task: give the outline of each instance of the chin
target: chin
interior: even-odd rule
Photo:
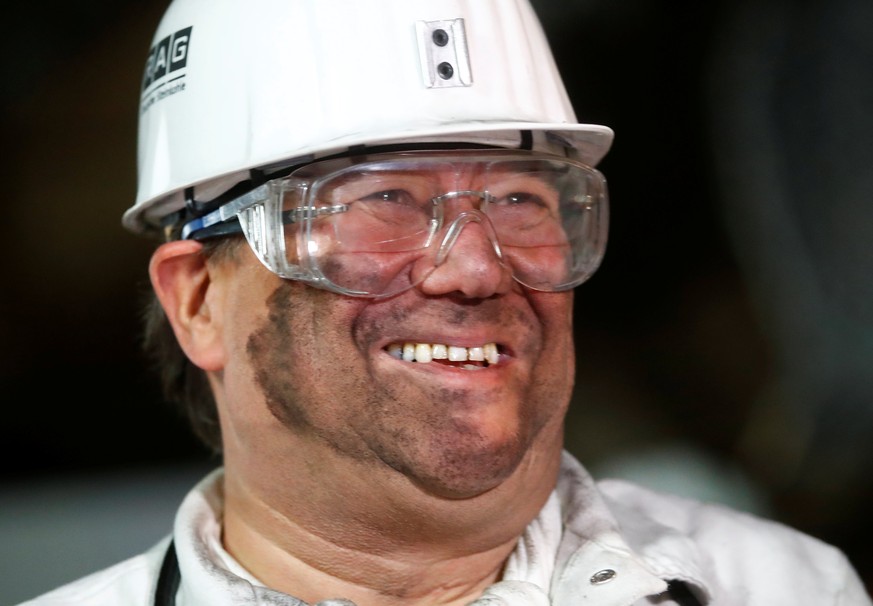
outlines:
[[[454,448],[429,457],[430,465],[409,467],[404,472],[421,490],[438,497],[448,499],[464,499],[473,498],[488,492],[500,485],[514,473],[523,459],[526,449],[517,442],[483,450],[480,443],[477,448]]]

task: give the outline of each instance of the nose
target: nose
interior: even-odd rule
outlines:
[[[506,292],[512,287],[513,280],[511,270],[503,257],[493,226],[484,214],[474,209],[459,213],[446,230],[435,257],[421,258],[412,271],[420,275],[412,277],[422,292],[429,295],[447,294],[457,292],[467,298],[483,298]]]

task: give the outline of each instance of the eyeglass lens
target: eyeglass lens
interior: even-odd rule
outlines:
[[[314,209],[314,217],[298,229],[286,228],[287,247],[294,265],[304,256],[325,278],[340,288],[378,296],[412,285],[404,282],[404,270],[423,256],[436,255],[446,229],[464,213],[476,213],[491,224],[508,267],[517,281],[536,289],[555,290],[570,287],[585,279],[595,268],[603,251],[604,187],[598,172],[576,164],[559,160],[527,158],[489,161],[401,160],[367,162],[316,179],[304,194],[292,188],[283,201],[283,210],[287,212],[306,206]]]

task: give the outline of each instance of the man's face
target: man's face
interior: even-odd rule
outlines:
[[[400,472],[425,491],[441,496],[458,498],[479,494],[501,483],[515,471],[525,456],[546,461],[544,469],[552,469],[561,449],[563,419],[572,389],[574,362],[571,319],[572,293],[541,293],[521,288],[499,264],[480,225],[467,225],[444,263],[414,288],[382,301],[348,297],[273,276],[245,249],[245,262],[236,268],[233,317],[237,344],[231,348],[237,362],[247,367],[254,388],[262,393],[268,413],[305,446],[307,458],[319,461],[318,452]],[[485,358],[499,356],[496,362],[410,361],[397,352],[416,344],[419,359],[464,353],[483,347]],[[257,448],[258,430],[250,431],[251,448]]]

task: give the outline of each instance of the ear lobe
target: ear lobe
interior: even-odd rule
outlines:
[[[220,370],[224,363],[224,353],[219,315],[209,306],[214,297],[206,297],[213,285],[208,266],[203,255],[201,243],[188,240],[165,242],[154,251],[149,264],[149,274],[152,285],[173,329],[179,344],[189,359],[197,366],[208,371]]]

